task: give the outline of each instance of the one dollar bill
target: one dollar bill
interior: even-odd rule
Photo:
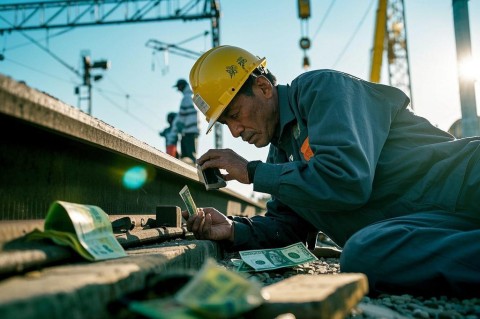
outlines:
[[[187,208],[187,210],[190,216],[194,215],[197,211],[197,207],[192,197],[187,185],[185,185],[179,193]]]
[[[293,244],[286,247],[280,248],[257,250],[240,251],[240,256],[244,262],[256,271],[261,271],[270,270],[287,267],[291,267],[313,261],[318,260],[319,259],[307,249],[303,243],[299,242],[300,243]]]

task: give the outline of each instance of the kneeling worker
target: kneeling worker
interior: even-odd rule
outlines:
[[[248,161],[230,149],[211,149],[196,161],[203,168],[217,167],[226,171],[224,179],[253,185],[255,191],[271,194],[265,216],[246,217],[228,217],[213,208],[203,208],[190,218],[184,211],[188,229],[198,238],[222,241],[228,250],[241,250],[283,247],[296,242],[306,242],[308,232],[322,231],[343,248],[340,260],[341,272],[361,272],[367,275],[371,293],[411,294],[428,296],[441,295],[467,297],[480,296],[480,137],[457,139],[408,110],[409,98],[398,88],[368,82],[348,74],[332,70],[316,70],[303,73],[287,85],[278,85],[275,77],[266,67],[266,60],[235,46],[218,46],[204,53],[193,66],[190,75],[194,103],[205,116],[208,123],[207,134],[216,122],[227,125],[232,135],[259,148],[270,145],[267,161]]]

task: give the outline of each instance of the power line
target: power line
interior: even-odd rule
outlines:
[[[175,44],[178,45],[183,44],[190,41],[198,38],[204,36],[202,37],[206,37],[209,33],[209,31],[206,31],[205,29],[205,31],[199,34],[186,39]]]
[[[145,109],[146,109],[161,121],[161,120],[153,109],[145,105],[144,106],[142,101],[140,104],[140,99],[137,98],[133,96],[124,89],[109,76],[106,76],[106,79],[110,81],[113,85],[123,93],[119,93],[111,91],[109,92],[112,94],[120,95],[124,96],[127,100],[134,100],[138,101],[136,103]]]
[[[119,96],[125,96],[125,94],[117,92],[105,90],[101,89],[97,87],[94,87],[95,90],[99,92],[101,96],[109,102],[123,111],[132,117],[135,118],[147,126],[151,129],[156,132],[156,130],[151,127],[146,123],[129,112],[124,110],[121,106],[111,99],[102,93],[107,92],[105,93],[113,94]],[[5,60],[14,64],[18,65],[27,69],[63,82],[69,82],[67,83],[77,84],[73,81],[67,80],[45,72],[10,58],[5,58]],[[149,107],[142,106],[155,115],[159,121],[161,121],[160,117],[153,112]],[[134,96],[129,95],[132,100],[137,100],[137,104],[139,100],[133,97]]]
[[[39,70],[33,67],[27,65],[21,62],[14,60],[10,58],[5,57],[5,60],[23,67],[30,70],[41,74],[55,79],[63,82],[67,82],[67,81],[73,84],[77,84],[75,82],[68,80],[63,79],[54,75],[46,73],[46,72]]]
[[[324,23],[329,15],[330,12],[332,8],[335,3],[335,0],[331,0],[331,1],[328,8],[327,9],[321,21],[318,26],[312,39],[313,42],[321,29]]]
[[[68,32],[72,31],[74,28],[72,27],[65,30],[60,31],[52,35],[50,35],[40,40],[45,40],[53,38]],[[10,50],[14,50],[28,45],[31,45],[31,41],[28,42],[22,43],[21,43],[8,48],[7,49],[5,45],[4,51]],[[7,38],[6,34],[5,36],[4,34],[5,39]]]
[[[102,90],[96,87],[94,89],[106,100],[126,114],[135,119],[142,124],[150,129],[151,131],[156,132],[157,132],[157,129],[152,127],[146,122],[142,119],[129,112],[128,109],[125,109],[120,105],[114,101],[104,94],[103,94]]]
[[[337,64],[343,57],[343,56],[353,41],[354,38],[366,19],[367,16],[373,5],[375,0],[371,0],[371,1],[368,7],[359,23],[353,33],[349,40],[347,42],[345,46],[333,65],[332,68],[335,68]]]
[[[82,77],[81,73],[77,70],[71,66],[69,65],[59,57],[47,48],[45,47],[33,38],[29,36],[24,32],[20,30],[19,29],[20,34],[39,47],[46,52],[58,62],[73,72],[80,77]],[[11,24],[6,19],[0,16],[0,19],[4,20],[5,22]]]

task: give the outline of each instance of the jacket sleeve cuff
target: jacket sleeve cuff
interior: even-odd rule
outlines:
[[[260,162],[261,164],[261,161],[252,161],[247,164],[247,171],[248,175],[249,183],[253,183],[256,170],[257,167]]]
[[[254,177],[253,184],[253,190],[256,191],[265,193],[270,194],[276,194],[278,189],[279,181],[279,177],[282,171],[282,165],[278,165],[270,163],[261,163],[263,162],[257,164]]]
[[[239,221],[235,221],[236,217],[230,216],[226,216],[233,221],[234,233],[234,242],[228,241],[222,241],[222,245],[225,250],[230,251],[237,251],[239,247],[246,244],[252,235],[251,230],[249,226]]]
[[[234,239],[232,248],[238,247],[243,245],[247,242],[250,237],[251,239],[251,231],[249,226],[244,224],[243,223],[234,221]]]

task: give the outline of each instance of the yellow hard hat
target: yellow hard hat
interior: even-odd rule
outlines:
[[[222,113],[238,92],[253,71],[258,68],[266,68],[266,59],[257,57],[245,50],[234,46],[225,45],[212,48],[203,54],[194,64],[190,72],[190,84],[194,94],[193,101],[197,107],[205,116],[208,123],[207,135]]]

